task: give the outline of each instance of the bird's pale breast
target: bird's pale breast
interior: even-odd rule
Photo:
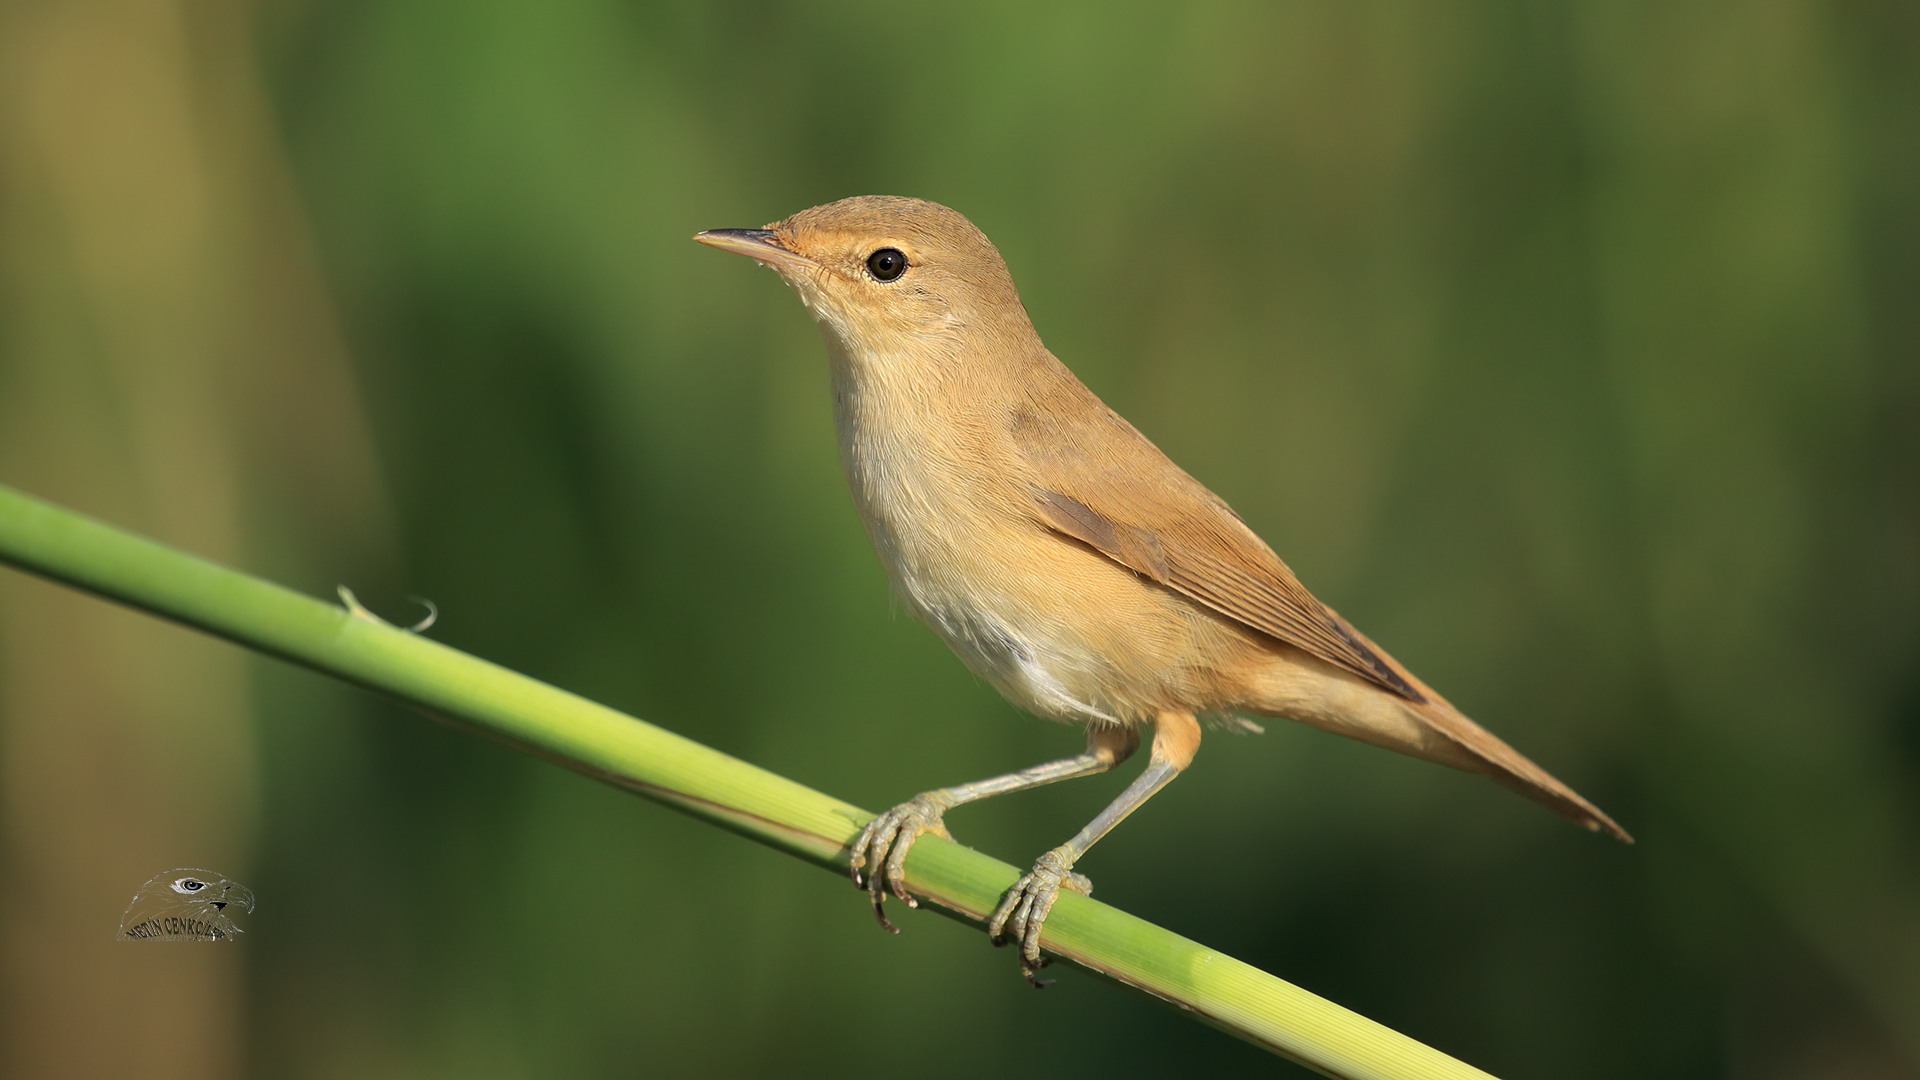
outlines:
[[[991,417],[939,424],[916,422],[913,413],[928,401],[861,373],[843,361],[835,364],[836,417],[843,465],[860,517],[901,601],[941,636],[964,662],[1015,704],[1045,717],[1074,722],[1142,720],[1193,697],[1192,672],[1180,666],[1195,633],[1215,633],[1212,620],[1186,601],[1086,547],[1054,532],[1007,500],[1008,478],[982,467],[982,460],[1006,455],[985,453],[978,443],[995,438]],[[952,440],[935,445],[926,432],[954,432]]]

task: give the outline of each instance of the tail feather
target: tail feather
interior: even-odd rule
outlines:
[[[1405,708],[1422,719],[1430,728],[1464,750],[1474,763],[1473,768],[1511,790],[1539,803],[1590,830],[1606,832],[1629,844],[1634,839],[1607,814],[1490,732],[1472,721],[1335,613],[1334,618],[1384,660],[1393,670],[1427,699],[1423,702],[1405,701]]]
[[[1416,711],[1440,733],[1466,750],[1480,763],[1479,771],[1511,790],[1555,811],[1590,830],[1605,831],[1625,842],[1632,843],[1634,838],[1600,809],[1494,735],[1436,697],[1423,706],[1416,706]]]

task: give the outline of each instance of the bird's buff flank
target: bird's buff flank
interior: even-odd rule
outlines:
[[[821,329],[827,347],[841,459],[858,512],[900,598],[972,669],[1022,709],[1088,729],[1086,753],[997,778],[922,793],[873,820],[853,845],[850,864],[884,926],[884,891],[915,906],[904,885],[904,859],[920,834],[948,836],[942,813],[963,803],[1112,769],[1136,751],[1143,726],[1152,730],[1148,768],[1105,811],[1065,844],[1043,855],[1007,894],[988,924],[996,944],[1008,932],[1020,940],[1023,972],[1030,981],[1041,964],[1041,929],[1061,887],[1089,893],[1092,884],[1072,868],[1085,851],[1191,763],[1200,741],[1202,713],[1244,713],[1289,718],[1406,754],[1481,773],[1591,829],[1630,839],[1606,814],[1457,710],[1310,593],[1232,510],[1096,397],[1042,345],[995,246],[960,213],[923,200],[873,195],[815,207],[761,229],[711,229],[694,239],[768,264],[795,290]]]

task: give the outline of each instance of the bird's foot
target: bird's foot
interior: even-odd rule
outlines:
[[[990,940],[997,946],[1005,944],[1002,933],[1008,931],[1021,942],[1021,973],[1036,989],[1051,985],[1052,980],[1038,981],[1036,972],[1050,962],[1041,956],[1040,945],[1042,927],[1062,888],[1088,895],[1092,892],[1092,883],[1086,876],[1072,871],[1072,859],[1065,848],[1057,848],[1040,857],[1030,872],[1019,879],[1007,893],[989,921],[988,930]]]
[[[883,908],[885,896],[889,886],[894,895],[910,907],[917,908],[917,901],[908,893],[904,878],[904,862],[915,841],[927,832],[948,839],[953,839],[941,820],[944,810],[955,804],[940,791],[930,791],[917,796],[874,818],[852,845],[850,861],[851,876],[855,885],[868,891],[875,915],[883,928],[892,933],[900,932],[885,916]],[[874,869],[863,878],[862,871],[870,862]]]

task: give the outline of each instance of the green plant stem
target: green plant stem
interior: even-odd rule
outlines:
[[[655,799],[842,874],[847,872],[848,845],[871,813],[598,704],[369,617],[189,555],[0,486],[0,561],[354,683]],[[1044,931],[1046,951],[1193,1013],[1197,1018],[1330,1076],[1374,1080],[1435,1080],[1488,1075],[1277,978],[1090,898],[1063,892]],[[905,869],[912,891],[978,924],[1020,874],[1013,865],[930,835],[916,845]]]

